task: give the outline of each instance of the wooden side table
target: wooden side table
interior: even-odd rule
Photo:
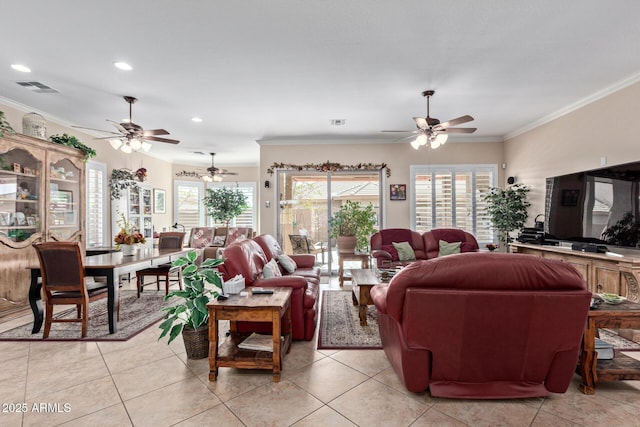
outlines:
[[[339,283],[342,288],[345,280],[352,280],[348,277],[345,278],[344,273],[344,261],[360,261],[363,269],[369,269],[369,265],[370,253],[352,253],[354,254],[346,253],[338,253],[339,271]]]
[[[598,328],[613,328],[617,329],[634,328],[640,328],[640,304],[627,301],[618,305],[610,305],[603,303],[596,308],[589,311],[586,328],[583,337],[578,365],[576,371],[582,378],[582,382],[579,388],[585,394],[595,394],[595,389],[600,381],[636,380],[640,380],[640,361],[630,357],[618,354],[617,349],[613,360],[598,360],[595,348],[595,339]]]
[[[273,382],[279,382],[281,372],[283,355],[289,352],[291,343],[291,320],[290,299],[292,288],[267,288],[273,290],[274,294],[252,294],[249,288],[244,290],[249,292],[249,296],[232,295],[227,300],[221,301],[215,300],[207,304],[209,315],[209,364],[210,368],[209,381],[216,381],[219,367],[231,367],[247,369],[270,369],[273,373]],[[232,333],[219,347],[218,343],[218,320],[272,322],[273,352],[241,349],[237,346],[251,334]]]

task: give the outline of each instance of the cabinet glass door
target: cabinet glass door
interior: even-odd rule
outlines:
[[[39,196],[41,162],[26,151],[21,149],[14,149],[0,154],[0,237],[15,242],[21,242],[26,240],[34,234],[42,232],[40,217],[41,217]]]
[[[80,184],[79,179],[81,175],[80,170],[76,167],[66,158],[55,163],[51,163],[49,168],[50,180],[48,207],[48,224],[50,236],[56,240],[68,240],[76,233],[80,232],[80,214],[79,216]]]

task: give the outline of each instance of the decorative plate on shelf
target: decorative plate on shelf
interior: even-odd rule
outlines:
[[[616,294],[610,293],[603,293],[598,295],[600,296],[605,303],[614,305],[619,304],[620,304],[625,301],[626,301],[626,298]]]

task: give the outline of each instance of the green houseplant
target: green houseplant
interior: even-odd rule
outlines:
[[[4,136],[4,132],[6,132],[10,135],[16,134],[15,133],[15,132],[6,119],[4,115],[4,112],[0,111],[0,137]]]
[[[229,224],[232,219],[239,215],[248,207],[246,195],[238,189],[232,189],[225,187],[219,187],[221,188],[209,189],[206,190],[206,195],[203,199],[203,203],[206,209],[207,215],[211,216],[215,223],[225,223],[228,234],[229,228]]]
[[[330,235],[333,238],[338,238],[338,247],[341,252],[351,252],[355,249],[362,251],[366,250],[369,244],[369,238],[375,232],[376,216],[373,207],[371,203],[365,206],[357,202],[347,200],[332,217],[329,221]],[[355,241],[355,244],[348,245],[347,240]],[[343,239],[348,236],[351,239]],[[346,242],[347,248],[344,248]]]
[[[527,186],[516,184],[507,188],[492,187],[488,193],[483,196],[483,199],[487,205],[487,213],[490,217],[494,228],[498,231],[499,239],[503,243],[507,244],[513,240],[508,234],[512,231],[523,227],[528,217],[528,209],[531,203],[527,201],[527,195],[530,190]]]
[[[84,152],[85,156],[84,159],[85,163],[88,159],[96,156],[96,151],[93,149],[87,146],[80,141],[74,136],[64,133],[61,135],[58,134],[48,137],[51,142],[59,144],[78,149]]]
[[[127,169],[112,169],[111,177],[109,181],[110,197],[113,200],[119,199],[123,196],[123,191],[129,188],[137,188],[139,181],[136,176],[133,172]]]
[[[162,331],[159,340],[168,335],[168,343],[172,342],[178,335],[182,334],[188,357],[194,359],[208,357],[208,310],[206,306],[210,299],[218,296],[222,287],[222,279],[216,267],[224,262],[223,260],[210,258],[203,261],[200,266],[196,265],[197,251],[193,250],[188,252],[186,256],[180,257],[171,265],[182,268],[182,278],[184,285],[184,290],[175,290],[165,296],[165,301],[174,298],[182,299],[176,304],[162,309],[166,312],[164,319],[159,326]]]

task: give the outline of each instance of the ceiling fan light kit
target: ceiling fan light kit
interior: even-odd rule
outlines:
[[[127,154],[141,150],[148,152],[152,146],[148,141],[154,141],[175,144],[179,144],[178,140],[157,137],[156,135],[167,135],[170,133],[163,129],[144,130],[140,125],[135,124],[132,120],[132,104],[138,100],[134,97],[130,96],[123,96],[124,100],[129,104],[129,119],[124,119],[120,124],[114,121],[108,120],[119,132],[115,132],[77,126],[73,126],[74,128],[94,130],[114,135],[112,136],[95,139],[107,139],[114,150],[119,150]]]
[[[413,131],[382,131],[385,132],[391,132],[414,133],[417,137],[410,136],[402,139],[413,139],[410,144],[416,150],[423,146],[428,146],[433,149],[435,149],[446,143],[450,133],[471,133],[475,132],[476,128],[454,128],[453,126],[469,122],[474,120],[472,116],[467,115],[456,118],[443,123],[438,119],[430,117],[430,104],[429,106],[430,97],[435,94],[435,90],[426,90],[421,93],[427,99],[427,114],[426,118],[418,117],[413,118],[418,129]]]

